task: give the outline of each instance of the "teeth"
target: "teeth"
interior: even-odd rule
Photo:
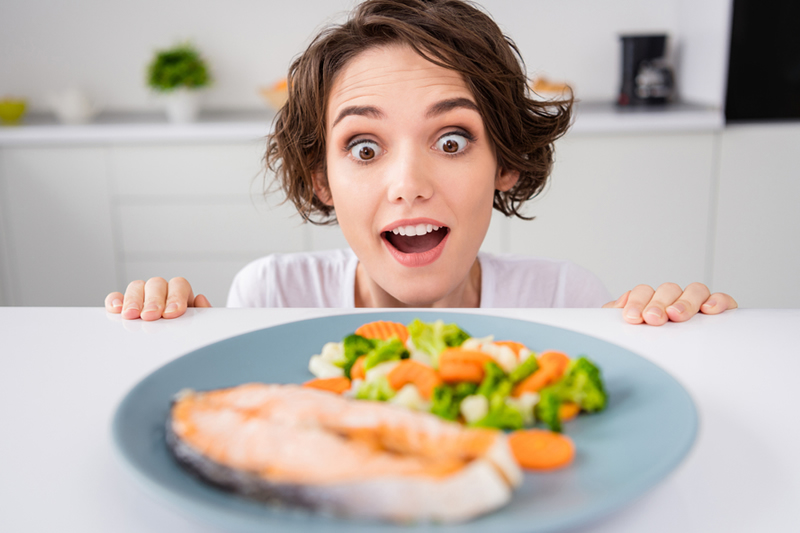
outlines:
[[[420,224],[416,225],[400,226],[393,229],[392,233],[396,235],[411,236],[423,235],[429,233],[433,231],[437,231],[441,227],[435,225],[429,224]]]

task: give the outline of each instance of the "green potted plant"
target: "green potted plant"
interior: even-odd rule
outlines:
[[[153,90],[167,95],[167,115],[171,122],[182,123],[191,122],[196,119],[199,106],[198,91],[208,86],[211,81],[209,70],[204,60],[196,49],[191,44],[185,43],[166,50],[157,51],[153,60],[148,67],[148,84]]]

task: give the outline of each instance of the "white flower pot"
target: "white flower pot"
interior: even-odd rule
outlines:
[[[196,121],[199,111],[199,106],[200,100],[198,91],[183,88],[176,89],[166,95],[166,111],[168,119],[172,123],[181,124],[190,123]]]

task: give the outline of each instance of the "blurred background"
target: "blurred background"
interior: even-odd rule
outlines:
[[[340,21],[357,2],[350,0],[228,0],[141,0],[133,3],[114,0],[4,0],[0,6],[0,280],[0,306],[99,306],[107,292],[124,289],[129,280],[183,275],[216,306],[224,305],[230,280],[245,263],[269,253],[346,247],[338,228],[305,225],[279,194],[262,194],[270,178],[262,170],[263,143],[283,90],[281,82],[289,65],[324,24]],[[536,219],[530,222],[495,216],[483,249],[487,251],[569,259],[595,272],[615,296],[639,283],[700,282],[733,295],[743,307],[797,307],[800,295],[800,85],[800,10],[792,0],[603,0],[485,0],[480,3],[520,47],[534,88],[544,98],[558,96],[567,84],[579,100],[574,126],[557,144],[557,160],[550,186],[526,208]],[[199,68],[206,69],[208,83],[196,76]]]

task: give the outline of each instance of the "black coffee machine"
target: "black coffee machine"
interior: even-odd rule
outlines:
[[[672,70],[667,64],[664,58],[667,36],[662,34],[650,34],[648,35],[624,35],[620,36],[622,43],[622,83],[617,105],[622,106],[651,105],[665,104],[672,98],[674,89],[674,79]]]

